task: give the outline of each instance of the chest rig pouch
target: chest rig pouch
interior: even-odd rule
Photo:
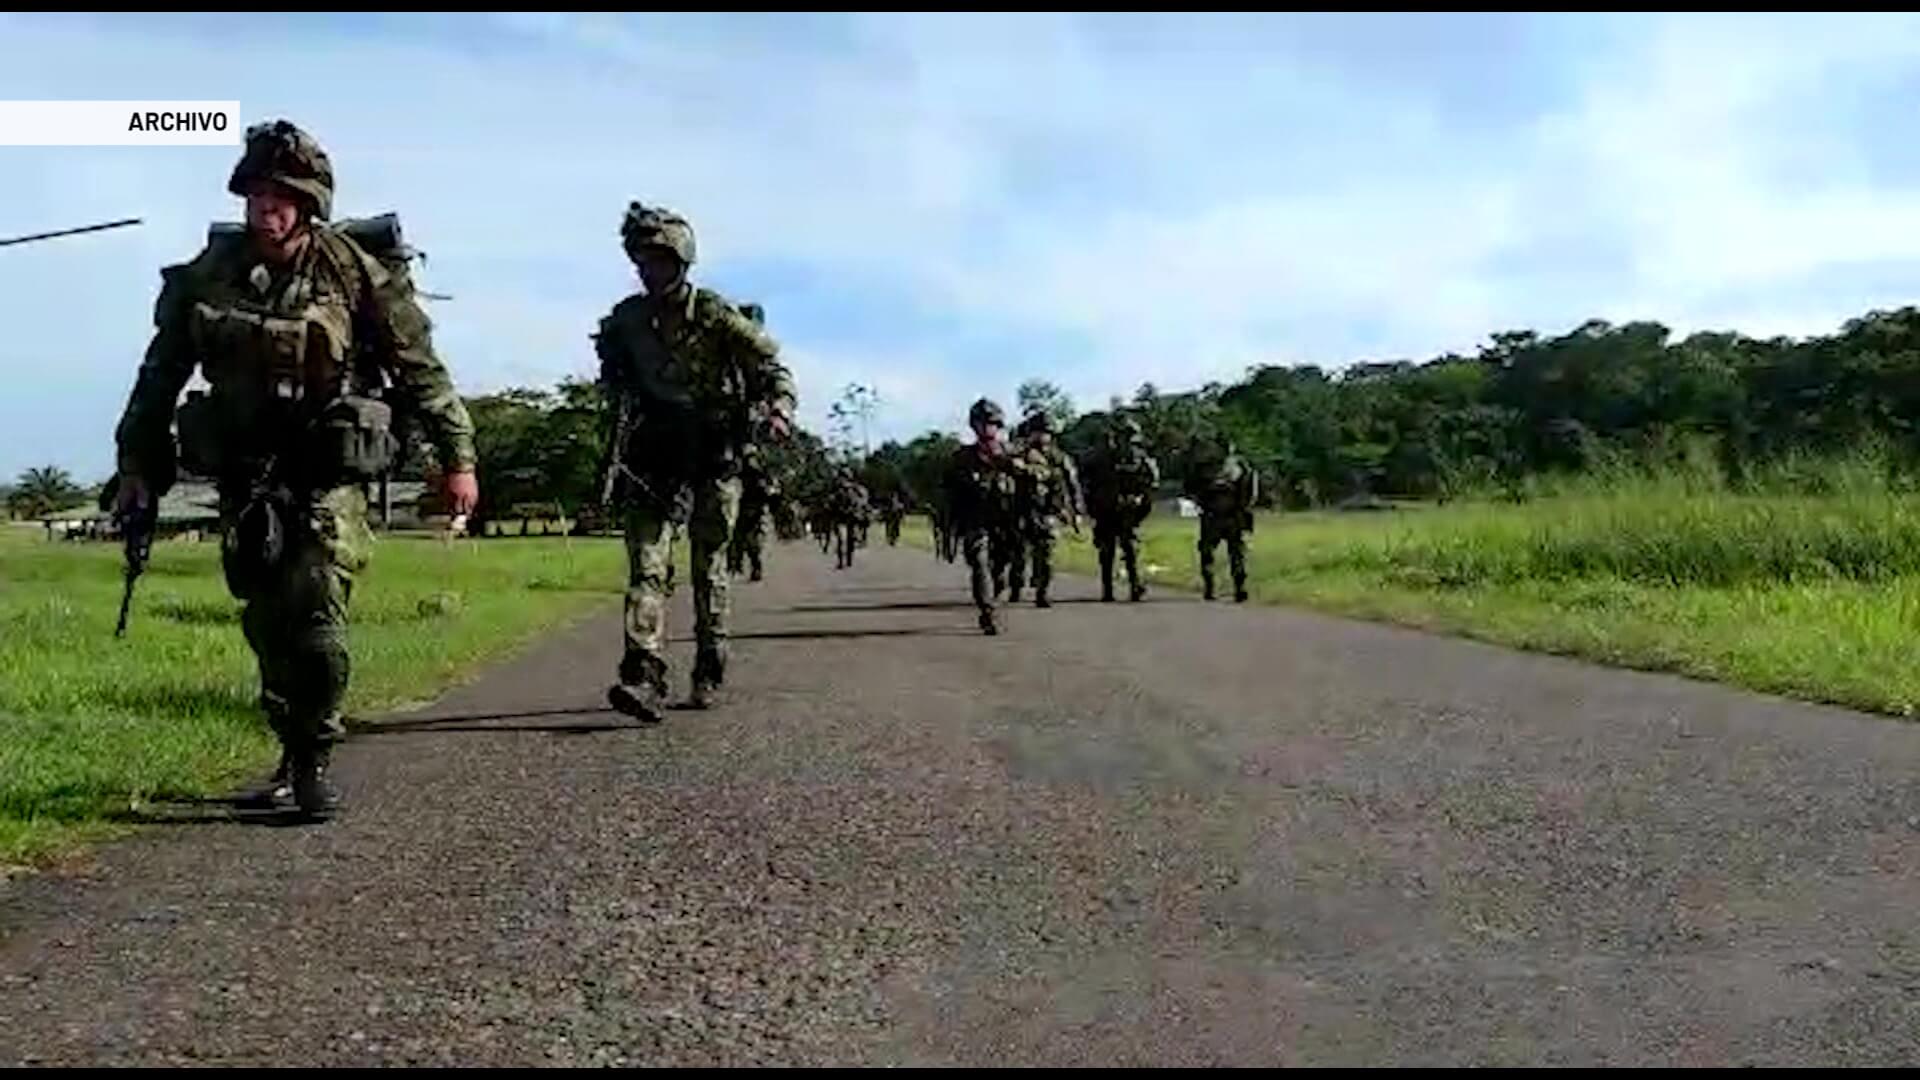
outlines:
[[[181,410],[181,441],[196,470],[217,476],[243,475],[265,459],[281,462],[285,479],[302,487],[319,488],[370,481],[387,471],[398,451],[390,405],[355,392],[347,363],[351,334],[350,316],[343,301],[331,296],[307,296],[310,286],[302,279],[290,288],[293,311],[285,312],[242,302],[196,303],[191,330],[213,393]]]

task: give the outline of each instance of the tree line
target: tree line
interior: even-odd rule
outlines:
[[[1195,436],[1226,435],[1262,474],[1262,492],[1286,507],[1320,506],[1358,497],[1451,498],[1470,492],[1518,490],[1530,476],[1580,472],[1623,455],[1652,465],[1705,450],[1732,480],[1784,455],[1845,453],[1871,443],[1910,463],[1920,406],[1920,308],[1868,312],[1827,335],[1798,339],[1702,331],[1677,340],[1661,323],[1588,321],[1557,337],[1524,330],[1495,333],[1474,355],[1359,363],[1335,372],[1311,365],[1256,366],[1238,381],[1169,392],[1149,383],[1100,409],[1082,412],[1051,382],[1033,378],[1018,388],[1016,412],[1048,411],[1068,451],[1080,455],[1101,442],[1109,418],[1123,410],[1138,419],[1173,491]],[[550,389],[517,388],[469,398],[490,513],[505,515],[525,504],[544,503],[576,516],[597,502],[600,464],[610,420],[594,381],[569,378]],[[850,418],[867,419],[877,407],[869,390],[850,386],[833,414],[841,431],[833,441],[803,429],[767,454],[788,492],[802,498],[823,487],[836,466],[850,464],[875,493],[899,491],[918,504],[937,494],[941,469],[961,440],[936,430],[863,453]],[[8,509],[24,517],[85,496],[64,472],[50,467],[24,473],[14,485]],[[411,437],[396,477],[421,480],[431,456]]]

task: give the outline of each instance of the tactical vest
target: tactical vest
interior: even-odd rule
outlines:
[[[390,467],[398,448],[392,429],[392,411],[356,371],[364,344],[354,337],[353,307],[357,298],[346,293],[339,275],[315,267],[275,280],[269,270],[257,265],[244,280],[221,279],[204,283],[188,315],[188,334],[212,393],[190,393],[178,416],[184,463],[191,472],[222,478],[256,473],[271,463],[281,480],[306,489],[372,481]],[[209,229],[209,246],[244,243],[244,226],[218,222]],[[353,256],[327,248],[322,236],[307,258],[321,265]]]
[[[1010,517],[1014,508],[1017,491],[1015,478],[1003,463],[985,459],[975,447],[963,447],[957,454],[954,462],[955,504],[951,508],[956,524],[963,528],[982,527]]]
[[[624,348],[624,361],[616,375],[619,392],[625,394],[636,411],[634,430],[628,444],[627,460],[630,469],[670,485],[700,476],[728,477],[740,473],[745,449],[752,445],[744,376],[737,365],[715,356],[708,338],[717,331],[703,321],[700,305],[722,300],[697,288],[689,298],[685,316],[666,328],[656,324],[641,305],[622,311],[602,331],[616,334]]]
[[[1052,455],[1046,450],[1036,447],[1027,447],[1020,453],[1020,461],[1023,466],[1017,478],[1021,508],[1029,517],[1063,511],[1065,492],[1059,475],[1060,469]]]

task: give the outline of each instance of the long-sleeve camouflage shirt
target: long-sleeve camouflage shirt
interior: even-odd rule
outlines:
[[[1015,523],[1017,493],[1029,467],[1010,449],[990,454],[976,441],[957,448],[949,460],[942,484],[951,527],[961,532],[983,529],[1011,528]]]
[[[793,380],[772,337],[717,292],[686,284],[658,298],[637,294],[620,301],[602,321],[594,337],[602,385],[611,399],[627,398],[638,408],[638,428],[626,456],[636,470],[679,472],[678,466],[693,465],[700,471],[737,468],[758,424],[775,416],[791,422],[797,400]]]
[[[294,372],[304,398],[318,405],[369,364],[392,382],[385,395],[398,415],[416,418],[447,470],[471,469],[477,463],[472,421],[432,343],[430,322],[403,280],[391,274],[349,238],[320,226],[298,256],[284,267],[267,267],[257,258],[246,235],[216,238],[191,261],[166,268],[155,310],[155,329],[116,433],[119,471],[163,486],[172,473],[174,458],[171,430],[179,394],[198,367],[230,416],[271,408],[277,391],[276,373]]]

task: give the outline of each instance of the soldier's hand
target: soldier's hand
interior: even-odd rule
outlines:
[[[150,493],[142,478],[136,475],[123,475],[119,484],[116,500],[116,513],[122,517],[131,517],[146,507],[150,500]]]
[[[445,482],[450,512],[455,516],[470,514],[478,504],[479,491],[475,472],[471,468],[448,473]]]

